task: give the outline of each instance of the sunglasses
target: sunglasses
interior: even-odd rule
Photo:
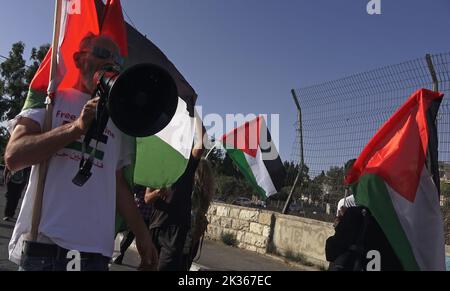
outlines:
[[[109,59],[113,59],[116,64],[122,67],[124,63],[124,58],[122,57],[118,54],[112,52],[107,49],[100,47],[95,47],[97,46],[93,47],[92,51],[81,51],[81,53],[86,53],[90,52],[93,56],[99,59],[105,60]]]

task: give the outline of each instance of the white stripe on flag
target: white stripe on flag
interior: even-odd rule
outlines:
[[[169,124],[162,130],[155,135],[158,137],[176,150],[181,154],[187,159],[189,159],[192,147],[193,140],[194,136],[194,118],[189,116],[189,112],[187,110],[187,106],[186,102],[182,99],[178,97],[178,104],[176,112]]]
[[[261,148],[258,148],[257,154],[255,158],[251,157],[249,154],[244,153],[246,159],[252,171],[258,185],[266,192],[266,196],[268,197],[273,194],[278,193],[272,181],[272,179],[266,167],[262,158]]]
[[[418,265],[421,270],[445,270],[445,249],[442,217],[439,205],[439,198],[436,187],[431,176],[424,166],[420,179],[416,195],[415,201],[412,203],[399,194],[386,183],[385,183],[392,201],[393,205],[403,229],[409,241]]]

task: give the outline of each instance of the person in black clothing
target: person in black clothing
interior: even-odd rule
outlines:
[[[330,263],[329,271],[365,271],[368,264],[372,258],[367,258],[367,253],[372,250],[377,250],[380,254],[380,271],[396,271],[403,270],[402,265],[379,225],[368,209],[362,206],[358,206],[341,209],[343,214],[335,228],[335,234],[327,239],[325,248],[326,258]]]
[[[207,214],[210,204],[215,193],[216,186],[212,169],[208,160],[202,158],[199,163],[198,167],[195,174],[195,180],[191,199],[192,203],[191,218],[191,229],[189,230],[184,248],[183,260],[187,270],[189,270],[198,252],[200,251],[203,240],[204,233],[206,232],[208,224]]]
[[[29,173],[31,168],[26,168],[22,170],[14,172],[8,171],[10,170],[5,166],[4,177],[7,186],[7,190],[5,195],[6,197],[6,205],[4,211],[4,216],[3,220],[12,222],[14,219],[15,212],[22,194],[23,190],[27,184],[28,180]]]
[[[186,170],[183,175],[168,189],[147,189],[146,198],[146,202],[150,203],[154,201],[154,209],[149,227],[152,238],[159,255],[158,271],[187,271],[186,263],[183,259],[183,251],[186,239],[191,223],[191,194],[193,189],[194,177],[202,152],[203,151],[193,148]]]

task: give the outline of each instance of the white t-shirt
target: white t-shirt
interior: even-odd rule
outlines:
[[[43,199],[43,206],[39,231],[39,235],[49,239],[54,243],[66,249],[87,252],[100,253],[108,257],[112,256],[114,248],[115,216],[116,206],[116,171],[130,164],[134,151],[131,138],[120,132],[110,119],[104,133],[108,137],[106,145],[99,142],[91,177],[84,186],[80,187],[73,184],[72,180],[78,171],[81,157],[81,144],[84,138],[74,142],[59,151],[50,158]],[[10,260],[19,264],[23,244],[24,234],[30,233],[31,225],[32,206],[37,185],[37,167],[33,166],[21,209],[9,246]],[[52,123],[53,128],[76,120],[90,96],[74,89],[69,89],[58,92],[55,98]],[[29,118],[39,123],[42,127],[45,113],[45,109],[31,109],[21,112],[15,119],[10,121],[8,126],[11,132],[20,116]],[[94,147],[96,141],[92,140],[90,146]]]

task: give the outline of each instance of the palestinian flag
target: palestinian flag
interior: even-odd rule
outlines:
[[[177,110],[173,118],[167,127],[160,132],[153,136],[136,139],[136,155],[135,164],[127,169],[127,178],[137,184],[154,188],[166,187],[171,185],[185,172],[192,148],[194,136],[194,119],[195,111],[194,107],[197,95],[193,89],[169,59],[165,56],[161,50],[143,35],[123,20],[122,10],[119,0],[109,0],[105,6],[101,0],[95,0],[101,26],[101,34],[112,36],[118,44],[126,44],[126,51],[125,68],[142,63],[152,63],[165,69],[172,77],[176,83],[179,97]]]
[[[170,187],[185,171],[190,157],[193,144],[194,136],[194,117],[191,117],[186,109],[188,104],[182,99],[178,97],[178,106],[175,115],[167,126],[156,135],[143,138],[137,138],[136,163],[134,169],[134,183],[154,188]]]
[[[280,191],[286,173],[274,143],[271,139],[270,133],[262,116],[258,117],[233,130],[221,138],[222,143],[227,153],[237,166],[245,177],[255,189],[261,198],[266,198]]]
[[[414,93],[406,102],[381,128],[369,142],[360,155],[347,176],[346,183],[351,184],[355,194],[356,204],[368,207],[383,231],[402,264],[405,270],[445,270],[445,257],[443,223],[439,205],[439,185],[437,141],[437,132],[435,124],[435,120],[443,94],[422,89]]]
[[[97,12],[102,34],[110,36],[119,44],[122,54],[128,56],[125,60],[125,67],[130,67],[137,64],[148,63],[158,65],[166,70],[172,77],[176,84],[179,97],[177,109],[175,114],[168,126],[154,136],[142,138],[136,138],[136,154],[134,163],[126,169],[125,174],[128,184],[137,184],[154,188],[169,187],[184,173],[188,163],[194,139],[194,107],[197,95],[193,89],[173,64],[163,53],[159,48],[130,25],[124,21],[121,6],[119,0],[108,0],[105,6],[101,0],[94,0]],[[120,216],[116,214],[116,233],[123,231],[128,227]]]
[[[88,32],[110,36],[118,44],[121,54],[125,59],[125,68],[141,63],[152,63],[160,66],[167,70],[175,80],[179,95],[178,107],[175,115],[169,125],[159,133],[151,137],[136,139],[136,154],[135,165],[130,166],[126,172],[129,183],[136,183],[146,186],[158,188],[172,185],[184,172],[187,165],[192,147],[194,132],[194,106],[197,96],[195,92],[181,74],[165,55],[149,40],[124,21],[120,0],[108,0],[106,4],[99,0],[82,0],[78,1],[62,0],[61,30],[60,43],[58,48],[57,77],[53,81],[49,82],[51,50],[47,54],[31,83],[29,92],[23,110],[39,108],[46,108],[44,103],[48,90],[53,92],[55,88],[62,89],[71,87],[76,81],[78,77],[78,71],[75,66],[73,59],[74,52],[78,51],[80,42]],[[81,145],[78,141],[67,146],[74,149],[81,149]]]

